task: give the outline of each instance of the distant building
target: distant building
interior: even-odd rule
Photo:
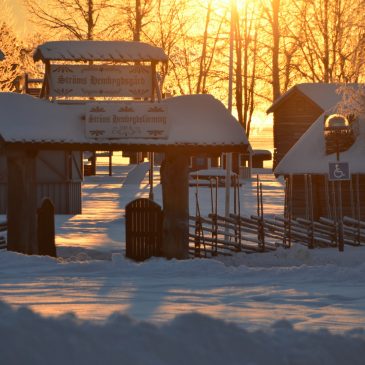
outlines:
[[[275,101],[267,111],[268,114],[273,112],[273,128],[274,146],[273,169],[277,166],[280,161],[290,149],[299,139],[303,134],[322,113],[334,106],[341,100],[341,94],[337,91],[342,84],[310,83],[303,83],[293,87]],[[358,87],[354,83],[351,87]]]
[[[348,132],[340,136],[340,142],[337,146],[340,150],[340,162],[348,162],[351,180],[343,181],[329,181],[329,164],[337,162],[336,149],[330,148],[329,143],[333,142],[325,127],[325,120],[327,116],[337,112],[335,107],[321,114],[313,124],[281,160],[274,171],[276,175],[284,176],[291,185],[287,190],[287,195],[291,190],[291,211],[294,218],[300,217],[307,218],[313,214],[314,220],[320,217],[335,218],[339,202],[339,184],[341,185],[342,215],[365,220],[365,165],[364,161],[365,151],[365,116],[361,116],[350,124]],[[353,134],[351,138],[347,137],[349,133]]]

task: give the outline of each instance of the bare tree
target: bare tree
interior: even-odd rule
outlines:
[[[301,22],[299,31],[293,32],[299,46],[301,61],[301,65],[298,65],[298,70],[303,77],[314,82],[357,82],[360,78],[364,63],[364,54],[365,30],[363,26],[364,22],[365,3],[361,0],[323,0],[319,1],[311,0],[296,0],[292,2],[295,7],[294,10]]]
[[[114,9],[116,18],[110,26],[112,36],[118,38],[123,34],[123,38],[130,38],[136,41],[141,41],[143,36],[144,28],[152,22],[153,18],[152,11],[153,13],[154,6],[157,1],[149,0],[125,0],[123,1],[114,1]]]
[[[106,12],[113,10],[115,3],[111,0],[49,0],[46,5],[38,0],[24,0],[25,3],[32,17],[32,21],[48,30],[53,32],[53,36],[63,36],[80,40],[88,40],[103,38],[110,30],[111,21],[107,20]]]
[[[18,44],[18,41],[15,35],[11,29],[6,23],[2,23],[0,27],[0,48],[5,55],[5,60],[0,62],[0,91],[11,91],[15,90],[15,82],[16,78],[21,72],[21,62],[20,58],[21,52],[21,48]]]

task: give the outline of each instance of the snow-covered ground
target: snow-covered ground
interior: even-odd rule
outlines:
[[[262,254],[243,254],[215,260],[198,259],[182,261],[154,258],[143,263],[134,263],[124,258],[124,205],[136,197],[148,195],[149,189],[141,167],[116,166],[112,178],[102,174],[86,178],[84,189],[84,215],[57,216],[57,242],[59,258],[31,257],[4,251],[0,252],[0,332],[0,364],[223,364],[365,364],[365,248],[345,247],[345,253],[340,253],[335,249],[309,249],[298,245],[289,250],[279,249],[275,252]],[[283,190],[281,182],[265,171],[260,172],[264,185],[265,213],[269,215],[282,213]],[[247,180],[241,188],[241,202],[244,212],[256,213],[255,181]],[[201,211],[210,212],[210,193],[208,188],[201,188],[198,194]],[[224,189],[219,189],[219,210],[224,211]],[[155,201],[161,201],[161,193],[156,174]],[[191,188],[191,208],[193,214],[195,207],[195,188]]]

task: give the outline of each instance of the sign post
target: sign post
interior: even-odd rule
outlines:
[[[338,234],[338,246],[340,252],[344,251],[343,226],[342,219],[342,196],[341,181],[347,181],[351,179],[349,164],[348,162],[342,162],[338,161],[336,162],[329,162],[329,169],[328,171],[329,181],[335,181],[337,188],[337,197],[338,201],[337,206]]]

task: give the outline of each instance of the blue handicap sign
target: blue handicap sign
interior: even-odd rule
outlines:
[[[351,179],[349,167],[349,163],[347,162],[330,162],[329,165],[329,180],[332,181],[336,181],[349,180]]]

